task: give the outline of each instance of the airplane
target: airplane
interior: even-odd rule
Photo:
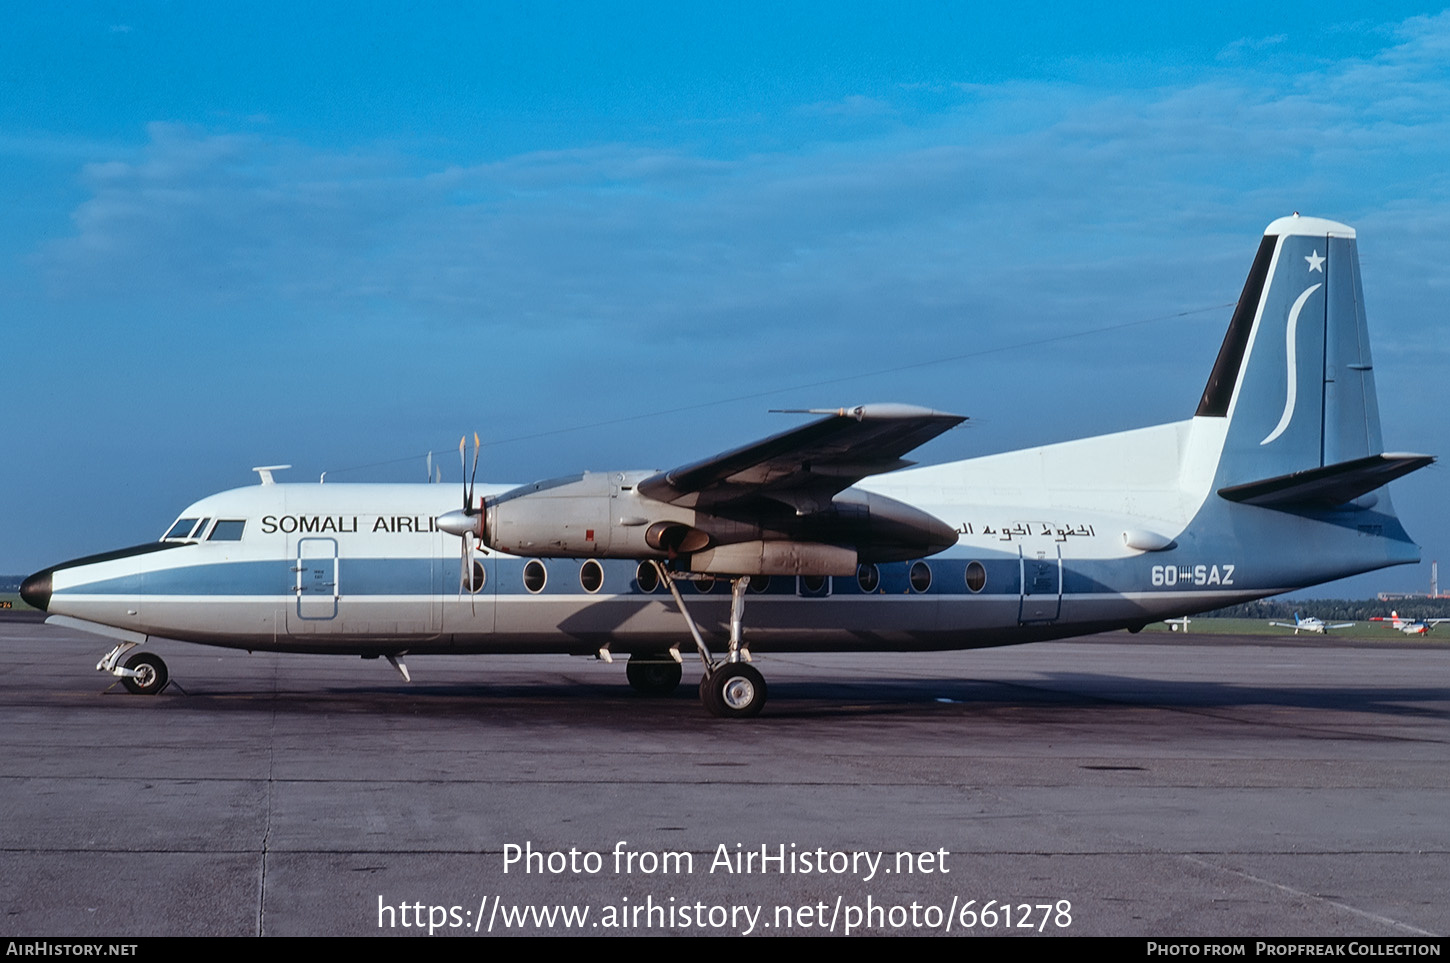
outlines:
[[[190,505],[156,542],[61,563],[27,577],[20,594],[54,623],[106,636],[116,644],[97,665],[135,693],[159,693],[169,681],[164,660],[139,646],[159,638],[242,649],[384,657],[407,679],[406,657],[443,653],[554,653],[628,659],[625,678],[641,693],[668,694],[683,681],[681,644],[701,659],[700,699],[708,713],[727,718],[754,717],[767,702],[767,684],[754,659],[777,652],[954,650],[1024,643],[1144,626],[1421,558],[1391,506],[1387,482],[1434,462],[1434,456],[1383,451],[1354,230],[1341,223],[1294,214],[1267,225],[1197,409],[1185,421],[917,468],[904,456],[965,420],[959,415],[894,403],[842,408],[760,441],[668,470],[590,472],[522,485],[475,485],[478,453],[460,497],[439,484],[284,484],[260,468],[260,484],[212,495]]]
[[[1303,617],[1296,611],[1294,615],[1294,623],[1288,623],[1271,621],[1269,625],[1278,627],[1293,628],[1295,636],[1301,631],[1317,634],[1327,634],[1329,629],[1338,629],[1352,627],[1355,623],[1349,622],[1334,624],[1327,624],[1322,620],[1314,616]]]
[[[1372,617],[1369,621],[1387,621],[1392,623],[1392,628],[1408,635],[1426,635],[1437,625],[1446,622],[1450,622],[1450,618],[1416,619],[1402,619],[1395,610],[1389,618],[1381,617]]]
[[[1168,625],[1171,632],[1177,632],[1181,631],[1187,635],[1192,620],[1186,616],[1181,618],[1163,619],[1164,623]]]

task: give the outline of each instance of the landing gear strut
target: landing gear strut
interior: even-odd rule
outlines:
[[[126,660],[123,667],[118,665],[122,657],[140,643],[128,641],[119,643],[102,658],[95,668],[99,671],[105,671],[120,679],[125,688],[133,694],[154,695],[162,691],[169,683],[169,673],[164,661],[160,656],[147,652],[136,653]]]
[[[721,718],[748,718],[759,714],[766,702],[767,686],[761,673],[750,664],[750,654],[743,640],[743,611],[745,594],[750,582],[750,576],[736,576],[731,579],[732,594],[729,643],[724,657],[717,659],[712,656],[685,604],[676,584],[676,577],[662,563],[654,562],[660,578],[669,588],[687,624],[705,667],[699,690],[701,701],[708,712]]]

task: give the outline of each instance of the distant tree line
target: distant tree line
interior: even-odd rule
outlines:
[[[1415,598],[1390,601],[1330,599],[1314,600],[1297,600],[1267,599],[1244,603],[1206,613],[1201,617],[1215,617],[1278,620],[1291,620],[1295,612],[1327,620],[1354,621],[1365,621],[1377,616],[1388,617],[1393,610],[1405,618],[1414,619],[1450,617],[1450,598]]]

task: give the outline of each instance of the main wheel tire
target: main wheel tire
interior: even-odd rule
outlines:
[[[701,677],[698,687],[700,701],[709,714],[720,717],[723,713],[718,709],[718,705],[711,682],[714,672],[707,670]]]
[[[682,666],[674,661],[646,661],[631,657],[626,666],[627,681],[637,691],[648,696],[665,696],[674,692],[678,687],[682,678]]]
[[[123,676],[122,681],[125,688],[133,694],[154,695],[160,692],[166,685],[169,680],[168,670],[163,660],[158,656],[151,653],[137,653],[125,661],[125,668],[140,673],[135,676]]]
[[[743,662],[726,664],[716,668],[702,686],[702,694],[705,707],[714,715],[724,718],[746,718],[758,715],[764,706],[767,696],[766,683],[761,673],[752,666]]]

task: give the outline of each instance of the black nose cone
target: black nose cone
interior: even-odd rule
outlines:
[[[20,594],[22,598],[28,605],[41,610],[47,610],[52,592],[52,569],[47,569],[30,576],[23,581],[20,588]]]

